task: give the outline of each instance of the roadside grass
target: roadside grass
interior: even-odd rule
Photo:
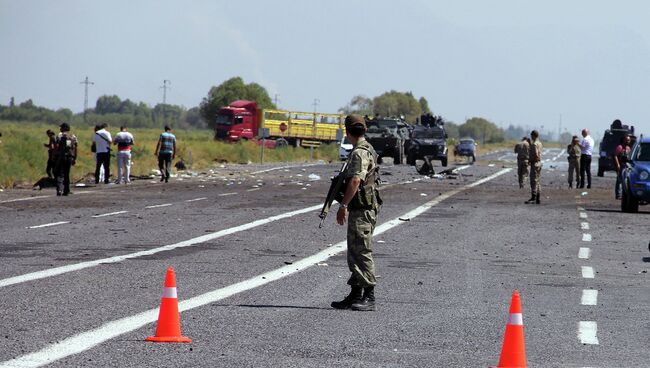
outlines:
[[[47,150],[43,145],[48,141],[45,131],[50,129],[58,133],[58,126],[35,123],[13,123],[1,122],[0,129],[2,134],[0,146],[0,188],[6,188],[30,186],[45,175],[47,159]],[[245,164],[254,162],[259,163],[261,158],[261,146],[252,141],[231,144],[214,140],[212,130],[174,130],[177,140],[177,153],[175,162],[181,159],[189,170],[201,172],[208,170],[216,165],[227,163]],[[134,128],[129,130],[134,136],[135,142],[132,153],[132,176],[146,176],[157,173],[157,159],[154,154],[156,146],[161,130],[155,129]],[[94,135],[93,127],[84,127],[78,130],[74,125],[70,131],[78,137],[78,151],[77,164],[72,168],[71,180],[75,182],[93,178],[95,165],[94,155],[90,150],[91,140]],[[264,149],[264,162],[305,162],[310,160],[310,149],[291,147],[279,149]],[[313,160],[338,161],[338,147],[334,144],[327,144],[313,150]],[[116,177],[116,163],[113,157],[111,164],[111,176]],[[108,127],[113,136],[119,132],[118,128]]]

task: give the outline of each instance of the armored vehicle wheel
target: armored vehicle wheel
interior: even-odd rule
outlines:
[[[445,158],[441,160],[441,162],[443,167],[447,167],[448,161],[447,163],[447,158]]]

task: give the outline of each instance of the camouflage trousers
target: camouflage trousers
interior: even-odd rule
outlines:
[[[525,181],[529,174],[528,173],[528,161],[518,160],[517,164],[518,166],[518,176],[519,184],[520,188],[523,188],[524,184]]]
[[[542,162],[537,162],[533,165],[531,165],[530,174],[530,178],[531,192],[533,196],[540,193],[541,185],[540,186],[540,181],[542,166]]]
[[[569,163],[568,176],[568,182],[570,186],[574,181],[574,173],[575,175],[575,179],[576,187],[580,186],[579,185],[580,171],[580,163],[578,158],[569,158],[568,163]]]
[[[367,287],[376,285],[374,261],[373,262],[371,242],[377,219],[378,210],[350,210],[348,218],[347,243],[347,261],[351,275],[347,283],[352,286]]]

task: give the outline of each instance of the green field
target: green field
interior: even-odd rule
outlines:
[[[11,123],[1,122],[0,129],[2,134],[0,146],[0,188],[28,187],[45,175],[47,159],[47,149],[43,146],[48,140],[45,131],[50,129],[58,133],[58,126],[33,123]],[[201,172],[223,163],[237,163],[260,162],[260,146],[251,141],[232,144],[213,140],[213,132],[209,130],[174,130],[177,140],[177,151],[176,160],[182,159],[194,171]],[[161,129],[128,129],[134,135],[135,143],[132,153],[132,176],[149,175],[157,168],[157,159],[154,155],[156,145]],[[94,134],[92,127],[84,127],[78,130],[72,125],[72,133],[76,135],[79,143],[77,163],[72,169],[71,175],[74,182],[93,177],[95,164],[94,155],[90,150],[91,140]],[[265,149],[264,162],[302,162],[310,160],[310,149],[288,147],[281,149]],[[338,148],[333,143],[314,149],[313,160],[338,160]],[[111,164],[112,177],[116,174],[115,158]],[[113,136],[120,130],[114,127],[108,127]]]

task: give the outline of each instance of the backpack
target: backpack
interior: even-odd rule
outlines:
[[[56,138],[55,145],[55,151],[56,155],[60,158],[69,159],[75,159],[75,149],[76,141],[70,135],[63,133]]]

